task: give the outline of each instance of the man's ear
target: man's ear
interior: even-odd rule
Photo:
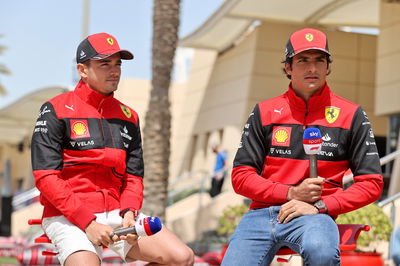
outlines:
[[[327,75],[326,73],[327,77],[331,72],[331,66],[329,63],[327,70]]]
[[[77,63],[77,68],[78,74],[79,74],[81,78],[86,78],[87,76],[88,69],[86,65],[81,63],[79,63],[78,65]]]
[[[292,69],[290,64],[289,63],[285,63],[284,65],[284,69],[286,73],[286,74],[291,75]]]

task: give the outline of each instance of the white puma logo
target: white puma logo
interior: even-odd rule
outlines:
[[[279,113],[281,116],[281,112],[282,112],[284,108],[282,107],[280,110],[274,109],[274,112]]]
[[[66,105],[65,106],[66,108],[71,110],[74,111],[73,105],[70,106]]]

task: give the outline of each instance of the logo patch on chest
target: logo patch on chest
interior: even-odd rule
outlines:
[[[330,123],[330,124],[335,122],[339,116],[340,112],[340,108],[332,106],[328,106],[326,107],[325,108],[325,117],[328,123]]]
[[[87,120],[72,120],[71,118],[70,122],[71,134],[70,134],[72,139],[90,137],[90,134]]]
[[[275,146],[283,146],[288,147],[290,146],[291,132],[292,128],[290,127],[288,127],[274,126],[272,136],[272,145]]]
[[[130,109],[127,107],[123,105],[120,105],[122,111],[127,118],[131,118],[132,115]]]

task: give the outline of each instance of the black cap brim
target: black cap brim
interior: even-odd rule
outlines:
[[[94,60],[100,60],[111,56],[115,54],[119,53],[121,57],[121,59],[126,60],[132,60],[134,57],[134,55],[130,52],[127,50],[120,50],[111,54],[105,55],[107,54],[98,54],[89,59]]]

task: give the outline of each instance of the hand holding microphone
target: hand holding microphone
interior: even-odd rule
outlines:
[[[303,145],[305,152],[309,156],[310,174],[310,178],[305,179],[299,185],[290,188],[287,197],[288,201],[294,199],[309,203],[313,203],[319,199],[322,192],[322,186],[324,182],[324,178],[318,178],[317,163],[317,158],[316,156],[320,151],[322,147],[322,139],[320,130],[317,128],[308,128],[304,131],[303,140]]]
[[[145,218],[138,219],[136,222],[135,226],[124,228],[116,229],[110,236],[110,238],[113,238],[113,236],[117,235],[118,237],[129,234],[134,234],[141,237],[153,235],[157,233],[162,229],[162,225],[161,220],[157,217],[143,217]]]

